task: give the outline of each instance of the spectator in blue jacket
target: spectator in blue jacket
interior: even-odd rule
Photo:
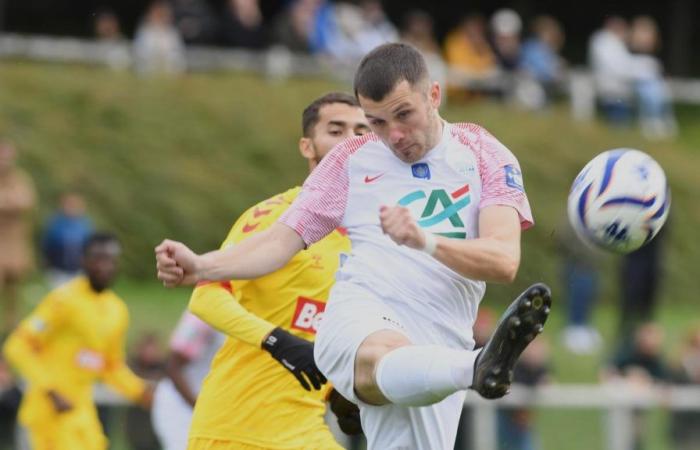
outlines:
[[[82,250],[83,244],[93,229],[91,221],[87,216],[84,198],[76,192],[65,192],[60,199],[59,210],[51,217],[46,226],[42,240],[42,253],[47,267],[50,284],[55,287],[75,277],[80,272]]]

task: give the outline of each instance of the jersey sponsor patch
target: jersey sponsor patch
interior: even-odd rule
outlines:
[[[513,165],[507,165],[504,167],[505,173],[505,179],[507,186],[524,192],[523,180],[521,171]]]
[[[323,302],[300,296],[297,300],[297,304],[292,321],[291,328],[314,334],[316,333],[324,312],[326,304]]]
[[[431,180],[431,175],[429,165],[426,163],[416,163],[411,166],[413,177],[421,179]]]
[[[81,349],[77,354],[75,359],[77,366],[84,369],[93,371],[98,372],[103,370],[105,366],[105,362],[103,356],[99,353],[89,349]]]

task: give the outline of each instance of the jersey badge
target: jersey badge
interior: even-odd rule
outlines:
[[[507,165],[504,167],[505,173],[505,179],[507,186],[522,191],[524,191],[522,175],[521,171],[513,165]]]
[[[413,177],[416,178],[430,180],[431,176],[429,165],[426,163],[416,163],[411,166]]]

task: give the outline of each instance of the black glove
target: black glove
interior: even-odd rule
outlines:
[[[322,385],[326,383],[326,379],[316,366],[313,353],[313,343],[293,335],[278,326],[268,336],[263,342],[262,348],[267,351],[297,378],[304,389],[311,392],[310,382],[316,390],[320,390]]]
[[[363,433],[361,424],[359,408],[353,403],[347,400],[334,389],[332,389],[328,397],[331,410],[337,418],[338,424],[341,430],[348,435],[358,435]]]

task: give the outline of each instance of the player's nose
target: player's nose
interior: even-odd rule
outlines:
[[[389,132],[389,140],[391,145],[395,145],[400,143],[403,139],[405,135],[398,127],[392,127]]]

